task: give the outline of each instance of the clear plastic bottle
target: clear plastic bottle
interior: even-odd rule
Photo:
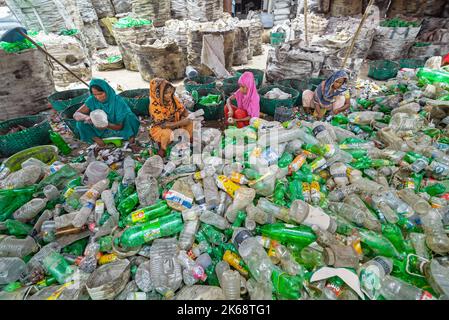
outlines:
[[[270,214],[264,211],[258,207],[254,206],[255,205],[251,203],[246,207],[247,217],[248,219],[252,219],[253,220],[259,224],[263,225],[264,224],[269,223],[274,220],[274,215],[272,219],[271,220],[270,215]]]
[[[354,185],[360,190],[367,193],[372,194],[377,194],[385,190],[384,186],[374,181],[361,177],[355,177],[351,176],[350,179],[352,184]]]
[[[36,216],[44,209],[46,205],[48,200],[39,198],[34,198],[25,204],[15,211],[13,215],[15,219],[21,222],[27,222],[31,220]]]
[[[60,193],[58,189],[53,185],[48,185],[44,187],[43,192],[48,201],[51,201],[57,199],[60,195]]]
[[[416,195],[413,189],[406,188],[398,191],[398,196],[413,208],[414,211],[420,215],[426,215],[431,209],[431,207],[429,203],[418,195]]]
[[[221,277],[222,281],[222,287],[225,298],[225,299],[230,300],[240,300],[240,275],[238,271],[229,270],[225,270],[227,271],[224,271]]]
[[[349,205],[345,203],[337,202],[329,202],[329,209],[348,220],[349,221],[353,222],[359,225],[363,225],[363,224],[365,220],[365,212],[359,209]]]
[[[375,208],[377,208],[382,213],[386,220],[390,223],[395,224],[399,221],[399,218],[395,211],[390,207],[385,199],[381,196],[373,195],[372,198]]]
[[[138,266],[135,277],[135,281],[138,288],[144,292],[149,292],[154,290],[154,286],[153,282],[151,278],[150,261],[145,261]]]
[[[271,300],[273,299],[272,292],[272,286],[271,282],[259,282],[252,278],[250,278],[247,282],[247,289],[251,299],[254,300]]]
[[[426,243],[429,248],[433,251],[440,254],[445,254],[449,252],[449,238],[446,233],[442,222],[441,217],[435,209],[431,209],[427,215],[421,217],[422,226],[426,235]]]
[[[171,297],[176,290],[180,288],[182,281],[182,275],[181,266],[177,260],[178,250],[176,238],[169,238],[167,239],[158,239],[154,240],[150,250],[150,268],[151,278],[156,291],[166,297]]]
[[[426,245],[426,236],[425,234],[412,232],[409,235],[412,245],[417,255],[424,258],[429,259],[431,258],[429,251],[429,250]]]
[[[200,224],[200,222],[197,218],[196,220],[184,220],[184,225],[183,229],[180,234],[178,244],[181,250],[189,250],[192,246],[195,240],[195,236]]]
[[[21,259],[17,257],[2,257],[0,260],[0,285],[8,284],[17,280],[21,277],[22,273],[26,271],[26,266],[25,262]]]
[[[222,276],[225,271],[230,270],[230,266],[226,261],[222,260],[219,262],[218,262],[215,268],[215,270],[217,277],[219,281],[220,287],[223,288],[223,280]]]
[[[129,156],[127,156],[124,160],[123,165],[124,173],[122,183],[125,186],[134,185],[136,176],[135,171],[135,161]]]
[[[191,181],[191,189],[194,195],[195,200],[196,204],[201,206],[204,205],[205,207],[206,200],[205,202],[205,197],[202,185],[200,184],[202,183],[195,183],[192,178]]]
[[[207,207],[210,208],[214,208],[218,206],[220,202],[220,197],[219,195],[218,188],[215,182],[215,178],[212,176],[206,175],[203,179],[203,184],[204,194],[206,201]]]
[[[201,215],[199,219],[202,222],[213,226],[221,230],[224,230],[230,227],[230,226],[227,220],[223,217],[210,211],[206,210]]]
[[[361,288],[366,295],[372,300],[377,300],[380,295],[379,289],[380,289],[382,280],[385,276],[390,274],[393,268],[393,261],[387,257],[378,256],[360,266],[358,269],[358,273],[360,280]]]
[[[38,250],[38,245],[32,237],[28,236],[24,239],[19,239],[13,236],[0,236],[0,257],[17,257],[22,258]]]
[[[249,231],[243,228],[235,228],[232,239],[240,255],[247,265],[251,273],[258,282],[264,282],[271,283],[271,274],[273,265],[270,259],[262,246],[258,242],[256,238],[251,235]]]
[[[220,215],[221,216],[223,216],[228,207],[227,204],[229,200],[232,201],[230,196],[225,192],[221,190],[220,190],[219,194],[220,198],[220,200],[219,204],[216,209],[216,213]]]
[[[265,198],[259,198],[259,200],[257,204],[257,207],[262,210],[268,212],[272,212],[276,218],[282,220],[286,222],[289,222],[290,218],[289,213],[290,215],[290,211],[288,208],[284,208],[276,205]]]
[[[177,257],[177,260],[184,269],[183,272],[183,279],[185,284],[189,286],[189,285],[193,285],[200,280],[204,281],[208,277],[203,267],[190,258],[185,250],[180,250]]]
[[[357,192],[360,189],[355,185],[349,185],[336,189],[333,190],[329,193],[328,198],[331,201],[341,201],[347,196],[350,194]]]
[[[316,225],[322,229],[334,233],[336,229],[337,225],[334,219],[328,215],[320,208],[314,207],[308,204],[304,201],[299,199],[292,202],[289,213],[289,219],[299,224],[303,224],[312,227],[310,226]]]
[[[236,191],[234,195],[234,199],[231,205],[227,208],[225,216],[231,223],[235,221],[238,211],[239,211],[247,207],[254,199],[256,195],[256,194],[255,190],[251,188],[241,187]]]
[[[335,182],[339,187],[346,186],[349,182],[347,174],[347,167],[344,163],[340,162],[336,162],[330,166],[330,173],[332,176]]]
[[[380,292],[383,297],[388,300],[436,300],[430,293],[424,290],[418,288],[397,278],[387,275],[381,280]]]
[[[319,142],[323,144],[328,144],[332,145],[336,143],[335,142],[326,127],[326,126],[319,122],[315,122],[312,130],[314,135]]]
[[[108,190],[104,190],[101,194],[101,198],[103,201],[105,205],[105,207],[107,211],[116,222],[118,222],[120,215],[116,208],[115,204],[114,197],[111,190],[107,189]]]
[[[176,168],[176,164],[172,161],[168,161],[165,165],[161,173],[160,177],[165,177],[171,174]]]

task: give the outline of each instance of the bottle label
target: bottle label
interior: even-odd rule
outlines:
[[[390,274],[392,270],[392,268],[383,258],[379,257],[376,257],[372,259],[379,264],[383,269],[385,273],[386,274]]]
[[[240,272],[241,274],[245,276],[248,275],[248,272],[244,269],[243,264],[239,256],[229,250],[227,250],[223,256],[223,260]]]
[[[178,203],[186,208],[190,209],[191,208],[193,203],[193,199],[186,196],[185,195],[174,190],[170,190],[166,192],[165,192],[163,196],[164,199],[168,201],[172,201],[173,202]]]
[[[236,236],[234,240],[234,245],[235,243],[236,248],[239,248],[241,244],[244,241],[249,238],[252,237],[251,233],[247,230],[241,230]]]
[[[295,172],[299,170],[303,165],[306,161],[306,157],[304,154],[300,154],[295,158],[289,166],[289,174],[291,175],[292,172]]]
[[[324,125],[319,125],[315,127],[312,131],[312,132],[315,137],[321,132],[325,131],[326,129]]]
[[[434,300],[434,297],[428,292],[424,290],[423,291],[421,297],[420,296],[419,300]]]
[[[243,174],[236,172],[232,172],[230,179],[234,182],[240,184],[244,184],[245,178],[246,178]]]
[[[234,197],[235,192],[242,187],[238,185],[233,182],[225,176],[222,175],[217,177],[216,181],[219,188],[225,191],[232,197]]]
[[[143,237],[145,242],[149,242],[159,237],[160,237],[161,231],[160,233],[160,228],[155,228],[157,229],[152,229],[146,230]]]
[[[137,211],[131,214],[131,221],[134,223],[138,222],[144,219],[145,215],[145,214],[144,210],[141,210]]]

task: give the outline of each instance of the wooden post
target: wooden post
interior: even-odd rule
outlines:
[[[346,65],[348,59],[355,45],[355,43],[359,35],[363,25],[366,20],[369,11],[374,2],[374,0],[370,0],[370,1],[359,24],[359,25],[353,38],[351,44],[346,53],[344,60],[342,64],[341,69],[344,69]]]

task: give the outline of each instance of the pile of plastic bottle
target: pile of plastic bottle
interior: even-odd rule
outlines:
[[[449,95],[449,73],[440,70],[422,69],[406,80],[396,80],[392,86],[384,86],[377,96],[355,100],[348,115],[339,114],[322,122],[295,120],[283,123],[253,118],[249,127],[239,129],[231,127],[222,132],[211,128],[202,128],[200,154],[193,153],[189,143],[176,143],[165,161],[147,150],[138,157],[129,153],[120,166],[111,166],[92,157],[75,159],[71,162],[47,164],[33,158],[26,160],[18,171],[1,170],[0,188],[0,299],[103,299],[136,300],[169,299],[255,299],[408,300],[445,299],[449,297],[449,154],[449,136],[444,97]]]

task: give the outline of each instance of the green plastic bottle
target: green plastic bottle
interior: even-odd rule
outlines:
[[[420,68],[416,74],[419,79],[423,79],[427,80],[431,83],[441,82],[449,84],[449,72],[447,72],[443,70],[438,70],[427,68]]]
[[[116,205],[118,205],[128,197],[132,195],[135,191],[135,186],[132,184],[125,186],[121,183],[120,182],[117,193],[115,197],[115,201]]]
[[[123,216],[127,215],[132,212],[132,211],[139,203],[138,193],[136,192],[135,192],[119,203],[117,209],[120,213]]]
[[[271,279],[273,284],[273,289],[278,298],[283,299],[290,299],[296,300],[300,298],[301,294],[302,285],[303,279],[299,276],[294,276],[288,274],[275,265],[272,269]]]
[[[389,240],[400,253],[412,253],[407,251],[410,249],[406,243],[401,230],[397,225],[388,223],[389,224],[382,224],[382,235]]]
[[[224,231],[225,235],[229,238],[232,236],[234,229],[242,226],[245,220],[247,215],[245,211],[238,211],[236,218],[232,224],[231,228],[229,228]]]
[[[7,234],[19,237],[29,235],[33,228],[31,225],[29,225],[16,220],[11,220],[9,219],[5,221],[5,225],[7,229]]]
[[[289,224],[279,223],[275,223],[256,227],[256,232],[263,235],[267,237],[281,242],[285,244],[294,243],[301,247],[307,246],[316,240],[316,236],[310,227],[303,225],[297,226]]]
[[[357,228],[357,232],[360,236],[360,240],[362,244],[362,248],[365,246],[369,248],[375,255],[379,256],[383,256],[393,258],[402,259],[404,256],[404,254],[399,253],[391,242],[385,237],[373,231]]]
[[[302,265],[309,270],[312,270],[318,267],[323,266],[324,266],[324,262],[323,255],[320,251],[314,249],[309,246],[304,248],[301,250],[296,251],[297,249],[293,247],[291,246],[293,245],[288,245],[288,247],[291,251],[296,261]]]
[[[81,239],[67,246],[62,249],[62,253],[70,254],[75,256],[79,256],[83,255],[83,254],[88,242],[88,238],[83,238],[85,239]]]
[[[281,157],[278,161],[278,165],[280,168],[284,168],[288,167],[288,165],[292,162],[294,158],[292,154],[287,152],[284,152]]]
[[[250,180],[258,180],[261,176],[258,172],[257,170],[250,168],[245,168],[242,173]]]
[[[207,278],[206,280],[208,285],[213,286],[219,286],[219,282],[215,269],[217,262],[215,261],[213,261],[211,265],[210,265],[205,269],[206,275],[207,273]]]
[[[344,151],[348,152],[347,153],[351,154],[354,159],[359,159],[368,155],[368,150],[364,149],[348,149]]]
[[[292,202],[296,200],[304,200],[303,191],[303,185],[301,180],[297,179],[294,179],[289,183],[288,188],[288,197],[290,200]]]
[[[53,143],[59,150],[63,155],[67,155],[71,153],[72,149],[70,147],[59,133],[52,131],[54,130],[49,130],[49,135],[50,139]]]
[[[143,224],[137,225],[129,228],[124,231],[120,238],[115,238],[116,244],[126,247],[136,247],[148,243],[157,238],[170,236],[179,233],[183,227],[182,217],[180,213],[175,213],[161,217]]]
[[[274,203],[281,206],[286,206],[285,196],[287,192],[287,182],[289,182],[285,179],[279,179],[281,180],[277,180],[275,186],[274,194],[273,199],[274,197]]]
[[[98,242],[99,242],[100,248],[100,252],[110,252],[112,249],[112,242],[113,240],[111,235],[107,235],[109,236],[104,236],[100,238]]]
[[[62,255],[56,252],[51,252],[48,256],[44,258],[43,263],[44,269],[51,275],[56,279],[59,284],[64,284],[72,274],[74,271],[67,262]]]
[[[226,237],[225,234],[224,234],[214,227],[210,225],[206,224],[202,224],[200,228],[200,230],[204,235],[209,243],[216,245],[218,245],[226,241]]]
[[[2,207],[0,213],[0,222],[2,222],[9,218],[15,211],[33,198],[32,193],[27,193],[29,194],[21,194],[18,196],[14,197],[10,197],[7,201],[3,202],[0,205]]]
[[[164,201],[160,201],[152,205],[135,211],[131,213],[123,220],[126,225],[136,225],[134,224],[144,223],[162,216],[169,214],[171,210],[168,206],[165,200]]]
[[[439,183],[435,183],[424,188],[423,191],[427,193],[431,196],[438,196],[443,194],[446,192],[446,188],[443,184]]]
[[[410,164],[414,163],[417,159],[424,158],[424,156],[420,154],[410,151],[406,153],[402,160],[403,160]]]

